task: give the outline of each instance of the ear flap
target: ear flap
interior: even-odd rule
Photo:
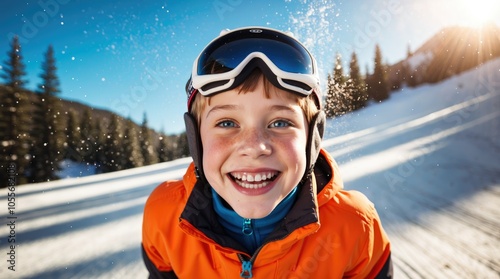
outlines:
[[[185,112],[184,117],[189,150],[195,166],[195,174],[199,180],[204,181],[204,175],[202,165],[202,158],[203,150],[201,140],[197,123],[196,119],[189,113]]]
[[[308,140],[307,144],[306,149],[307,162],[308,172],[312,171],[315,163],[319,155],[321,147],[321,143],[325,128],[326,116],[322,109],[315,115],[314,115],[309,125],[309,131]]]

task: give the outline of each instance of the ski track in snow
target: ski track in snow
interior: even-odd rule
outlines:
[[[391,94],[390,100],[329,121],[323,146],[338,160],[346,188],[362,191],[374,202],[391,241],[396,278],[500,278],[500,130],[500,58],[476,69],[434,85],[427,85]],[[125,171],[16,187],[16,272],[8,270],[9,228],[4,225],[0,227],[0,278],[147,278],[147,273],[142,261],[140,248],[142,209],[149,194],[161,181],[180,178],[191,159],[184,159]],[[0,199],[3,203],[0,213],[3,222],[7,224],[7,189],[0,189]]]

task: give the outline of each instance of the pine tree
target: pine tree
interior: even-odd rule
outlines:
[[[351,57],[350,66],[350,84],[352,100],[353,110],[361,109],[366,106],[366,104],[368,97],[365,84],[360,72],[357,56],[355,52],[353,52]]]
[[[133,123],[130,119],[126,121],[124,135],[122,143],[124,150],[124,169],[128,169],[142,166],[144,165],[144,161],[143,157],[139,143],[136,130]]]
[[[408,65],[405,78],[409,87],[416,87],[418,84],[417,68],[415,69],[413,69]]]
[[[403,61],[401,67],[401,68],[398,74],[399,76],[400,87],[403,87],[404,85],[408,85],[407,79],[408,73],[408,63],[407,61]]]
[[[29,146],[30,138],[29,133],[31,122],[29,118],[29,106],[27,102],[27,96],[24,87],[26,83],[24,78],[26,74],[21,52],[18,36],[12,38],[11,49],[7,52],[8,58],[4,63],[2,67],[3,72],[1,75],[5,82],[5,86],[0,92],[0,187],[6,187],[8,183],[8,179],[16,179],[8,184],[23,184],[27,182],[26,173],[30,157],[29,152]],[[8,175],[7,168],[15,173]]]
[[[82,160],[83,161],[89,164],[94,164],[96,160],[96,152],[94,144],[96,140],[97,133],[95,128],[90,109],[86,108],[83,112],[79,125],[80,131],[80,146],[81,150]]]
[[[95,128],[93,132],[91,137],[94,156],[94,159],[92,163],[96,166],[96,172],[100,173],[104,171],[103,167],[106,161],[105,153],[106,137],[107,133],[99,120],[95,120],[94,124]]]
[[[65,146],[64,158],[69,159],[76,162],[81,162],[83,158],[82,159],[81,146],[81,133],[79,125],[78,117],[75,111],[71,110],[68,113],[67,121],[67,125],[65,131],[65,142],[64,146]]]
[[[32,113],[33,125],[31,132],[33,139],[30,149],[31,156],[29,181],[32,183],[45,181],[46,177],[45,171],[46,159],[44,155],[45,151],[44,149],[45,147],[40,137],[44,135],[46,127],[44,126],[45,118],[45,112],[42,107],[41,101],[38,97],[34,104]]]
[[[158,155],[155,151],[152,140],[151,139],[150,130],[148,126],[148,123],[146,113],[144,113],[143,120],[141,127],[140,138],[139,138],[141,146],[141,149],[142,155],[144,159],[144,165],[149,165],[154,164],[158,162]]]
[[[190,155],[189,150],[188,142],[187,138],[187,134],[184,132],[177,136],[176,137],[176,141],[174,153],[174,158],[182,158]]]
[[[172,160],[173,160],[173,154],[172,149],[170,146],[168,137],[164,134],[163,129],[160,133],[159,142],[157,152],[159,160],[159,162],[166,162]]]
[[[334,83],[332,75],[328,72],[327,79],[327,90],[324,107],[324,110],[327,118],[331,118],[335,117],[336,105],[335,83]]]
[[[190,156],[188,141],[188,140],[186,132],[182,132],[184,133],[181,133],[179,142],[180,142],[181,149],[182,153],[181,154],[181,158]]]
[[[122,127],[121,122],[117,115],[112,115],[110,123],[107,129],[104,145],[103,153],[105,160],[103,163],[102,168],[103,172],[111,172],[124,169],[123,151],[122,144],[123,140]]]
[[[389,90],[386,71],[385,67],[383,63],[381,51],[378,43],[375,47],[374,73],[371,79],[371,83],[369,87],[369,95],[373,100],[378,101],[383,101],[389,97]]]
[[[34,141],[36,153],[35,153],[37,164],[34,164],[33,176],[33,181],[48,181],[57,179],[56,173],[60,168],[59,164],[63,156],[62,149],[65,141],[63,132],[64,120],[60,112],[61,108],[60,100],[57,96],[60,92],[60,83],[56,72],[57,70],[53,47],[50,45],[45,55],[45,59],[42,65],[42,72],[40,75],[42,82],[39,86],[38,95],[39,101],[36,110],[40,113],[44,115],[40,117],[40,122],[36,123],[38,129],[33,129],[34,133],[33,136],[36,140]]]
[[[337,116],[346,113],[349,109],[350,100],[351,96],[347,94],[346,86],[346,81],[345,77],[343,73],[342,61],[341,56],[337,53],[335,65],[333,71],[333,75],[328,74],[327,83],[327,94],[325,102],[325,112],[328,118]]]
[[[335,83],[338,84],[342,85],[345,84],[346,79],[344,75],[344,72],[342,62],[342,58],[340,54],[337,54],[336,59],[336,61],[333,72],[333,78]]]

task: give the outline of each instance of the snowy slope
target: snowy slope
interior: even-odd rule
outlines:
[[[431,86],[424,86],[395,93],[385,103],[373,104],[364,110],[329,121],[323,146],[339,161],[346,188],[360,190],[374,202],[392,241],[396,278],[500,278],[500,115],[500,60],[495,60],[480,68]],[[154,187],[163,180],[180,178],[190,159],[181,160],[119,172],[17,187],[14,215],[8,215],[7,188],[0,191],[1,209],[0,214],[4,223],[11,221],[7,217],[15,217],[15,271],[9,270],[9,226],[0,226],[0,278],[146,278],[140,254],[141,223],[143,203]]]
[[[433,86],[425,86],[393,94],[388,102],[371,106],[356,115],[350,115],[331,124],[325,146],[340,163],[346,187],[360,190],[369,196],[376,205],[392,241],[398,278],[500,278],[500,185],[500,59],[489,63],[479,70],[468,72]]]

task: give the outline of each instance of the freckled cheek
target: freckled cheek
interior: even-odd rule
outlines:
[[[211,155],[216,155],[222,153],[227,152],[230,146],[230,140],[214,139],[209,139],[211,140],[203,141],[203,146],[204,154]]]
[[[283,157],[284,156],[289,160],[294,162],[298,162],[300,160],[305,160],[306,156],[305,154],[306,142],[305,138],[297,137],[298,138],[293,138],[281,140],[277,140],[272,143],[275,148],[275,152],[281,152]]]
[[[211,137],[202,141],[203,151],[203,164],[205,170],[220,170],[221,167],[227,159],[232,151],[232,141],[234,140],[229,139],[219,138],[215,138]]]

